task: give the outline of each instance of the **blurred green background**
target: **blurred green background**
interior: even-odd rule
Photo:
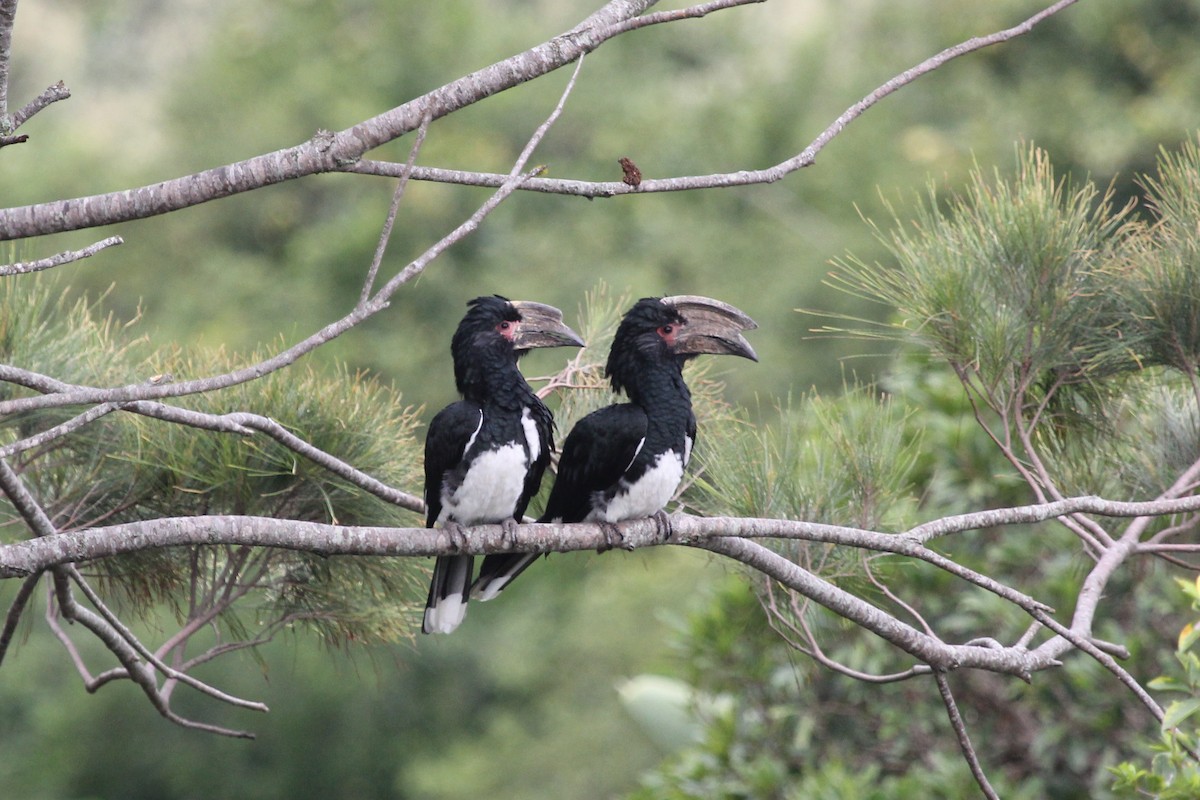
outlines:
[[[796,309],[878,318],[888,312],[825,286],[830,260],[850,253],[867,262],[883,256],[865,219],[886,218],[884,201],[907,202],[931,181],[952,192],[973,163],[1008,170],[1021,141],[1044,147],[1060,172],[1114,184],[1119,197],[1138,196],[1137,173],[1151,170],[1159,147],[1174,148],[1200,128],[1200,1],[1087,0],[1016,40],[952,62],[867,111],[821,153],[816,165],[771,186],[587,200],[526,193],[516,195],[394,298],[389,310],[308,358],[372,370],[430,413],[453,398],[447,342],[468,298],[490,292],[553,303],[575,320],[585,293],[603,281],[614,295],[705,294],[739,305],[760,323],[752,338],[762,362],[717,364],[731,400],[756,410],[793,391],[838,391],[849,373],[872,377],[888,362],[884,344],[810,335],[823,319]],[[127,685],[86,696],[66,657],[36,619],[0,674],[0,786],[26,798],[145,797],[599,798],[626,795],[666,753],[622,707],[615,687],[638,673],[686,676],[693,652],[681,643],[693,620],[743,583],[700,553],[671,551],[558,557],[530,572],[502,603],[478,606],[456,635],[346,655],[326,652],[300,636],[282,638],[265,649],[266,668],[249,658],[213,665],[213,681],[271,705],[271,715],[257,719],[179,695],[186,711],[257,731],[258,742],[227,741],[173,728]],[[133,187],[258,155],[349,125],[564,31],[595,9],[580,2],[448,0],[440,3],[111,0],[107,2],[26,2],[16,16],[10,98],[15,106],[61,78],[74,95],[28,122],[29,143],[4,150],[0,178],[7,206]],[[631,157],[649,178],[766,167],[797,154],[846,107],[893,76],[949,45],[1015,24],[1040,8],[1036,2],[796,0],[756,5],[626,35],[588,56],[564,115],[532,159],[557,177],[615,181],[618,156]],[[18,244],[12,258],[37,258],[119,232],[125,245],[59,271],[75,292],[106,295],[104,306],[164,349],[178,341],[238,352],[295,341],[348,311],[357,298],[393,189],[392,180],[329,174],[262,190],[158,218]],[[570,74],[563,70],[432,124],[419,164],[503,173],[555,104]],[[458,223],[486,198],[487,190],[413,183],[407,191],[384,267],[385,279]],[[560,354],[538,353],[525,366],[530,376],[556,370]],[[370,156],[404,160],[410,143],[404,138]]]

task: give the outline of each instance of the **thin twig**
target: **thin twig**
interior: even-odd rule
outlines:
[[[221,691],[187,674],[173,669],[147,648],[133,632],[128,629],[103,601],[74,567],[65,567],[68,575],[101,616],[136,652],[165,677],[185,684],[201,693],[225,703],[239,707],[264,712],[268,711],[267,706],[260,702],[244,700]]]
[[[119,236],[112,236],[79,250],[62,252],[50,257],[28,262],[21,262],[5,265],[0,265],[0,276],[19,275],[45,270],[84,259],[92,256],[101,251],[110,247],[122,244],[124,240]]]
[[[973,776],[986,797],[990,800],[999,800],[999,796],[989,782],[983,770],[951,691],[946,673],[935,671],[934,677],[964,757],[967,762]]]
[[[172,722],[183,727],[235,738],[255,738],[252,733],[199,722],[183,717],[172,710],[158,687],[153,671],[140,660],[137,652],[116,629],[100,616],[79,604],[70,591],[70,580],[65,569],[53,570],[56,597],[64,617],[82,625],[103,642],[122,665],[123,670],[105,672],[86,685],[89,692],[94,692],[104,683],[114,679],[127,678],[140,688],[160,715]],[[80,659],[76,664],[83,666]]]
[[[894,593],[887,585],[880,581],[874,573],[869,564],[864,564],[864,569],[869,580],[875,586],[890,600],[899,607],[905,610],[922,629],[929,635],[935,635],[933,628],[919,611],[909,603],[905,601]]]
[[[61,80],[41,92],[36,98],[25,105],[12,116],[13,130],[17,129],[33,116],[53,103],[70,98],[71,92]]]
[[[98,419],[111,413],[120,407],[114,403],[106,403],[94,406],[69,420],[18,441],[0,447],[0,458],[8,458],[21,452],[41,446],[78,430]]]
[[[43,574],[39,573],[27,577],[23,581],[7,612],[3,629],[0,633],[0,663],[2,663],[14,635],[22,614]]]
[[[211,414],[184,409],[153,401],[136,401],[122,404],[103,404],[59,425],[0,448],[0,456],[15,454],[49,442],[68,434],[116,409],[204,430],[250,436],[257,431],[266,434],[284,446],[383,500],[418,513],[424,513],[424,503],[421,498],[389,486],[345,462],[303,440],[270,418],[247,412],[232,412],[225,414]],[[44,392],[67,392],[87,388],[65,383],[41,374],[0,364],[0,380],[6,381]]]
[[[715,0],[681,9],[664,11],[646,14],[626,20],[611,26],[611,31],[615,33],[622,33],[654,25],[674,22],[686,19],[697,19],[718,11],[745,5],[767,2],[765,0]]]
[[[798,628],[783,616],[776,603],[774,582],[767,582],[768,608],[768,621],[771,627],[788,645],[829,669],[862,682],[874,684],[885,684],[903,681],[922,674],[928,674],[932,668],[920,663],[900,672],[884,674],[867,673],[850,667],[829,657],[822,649],[804,613],[793,604],[792,612],[800,627]],[[802,644],[788,632],[803,633],[808,645]]]
[[[408,184],[417,155],[423,145],[432,117],[426,113],[417,130],[415,138],[393,196],[376,249],[360,294],[358,305],[363,307],[368,301],[391,235],[400,204]]]
[[[84,387],[56,393],[14,399],[0,402],[0,416],[25,411],[79,404],[149,400],[215,391],[255,380],[286,367],[388,307],[391,296],[401,287],[421,274],[430,263],[451,247],[475,231],[486,217],[539,169],[513,178],[498,190],[464,222],[411,262],[367,303],[299,342],[258,363],[220,375],[180,382],[155,384],[141,383],[112,388]]]
[[[586,54],[581,54],[576,64],[575,68],[556,105],[549,116],[536,130],[519,155],[509,173],[510,179],[522,171],[536,148],[563,112],[567,100],[573,91]]]

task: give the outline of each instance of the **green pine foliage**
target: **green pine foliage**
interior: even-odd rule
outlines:
[[[1022,470],[1036,463],[1059,492],[1136,499],[1156,497],[1200,458],[1200,354],[1194,330],[1200,309],[1200,148],[1193,144],[1161,154],[1156,177],[1145,177],[1146,210],[1114,206],[1111,193],[1057,176],[1044,152],[1024,147],[1012,175],[976,170],[961,193],[945,198],[931,188],[907,222],[896,209],[893,230],[874,229],[894,258],[888,266],[842,259],[838,286],[896,311],[883,325],[828,327],[827,331],[883,339],[900,345],[891,372],[878,382],[887,392],[853,386],[836,399],[812,395],[759,415],[759,423],[724,425],[687,500],[699,512],[792,518],[900,530],[914,521],[1034,499]],[[704,739],[674,754],[634,797],[862,797],[957,796],[975,793],[933,690],[923,678],[885,686],[857,683],[789,651],[776,631],[806,645],[802,630],[811,631],[827,656],[853,669],[876,674],[903,670],[905,660],[840,620],[776,590],[758,597],[771,603],[768,625],[752,592],[724,593],[680,635],[692,694],[726,700],[721,713],[702,716]],[[955,675],[956,691],[985,767],[1003,796],[1109,796],[1114,776],[1104,768],[1154,742],[1148,766],[1126,760],[1116,771],[1118,792],[1190,797],[1195,776],[1176,738],[1163,738],[1132,697],[1111,690],[1111,677],[1088,658],[1070,658],[1059,672],[1023,686],[984,673]],[[903,616],[909,612],[864,579],[867,570],[953,642],[986,635],[1013,642],[1029,623],[1025,615],[932,569],[893,558],[862,559],[821,548],[787,546],[786,551],[807,568]],[[1074,603],[1085,562],[1076,538],[1055,525],[980,532],[940,543],[960,562],[1063,609]],[[1171,635],[1162,600],[1170,585],[1162,571],[1140,561],[1111,580],[1096,635],[1130,648],[1126,669],[1141,677],[1164,670],[1163,634]],[[1101,521],[1118,533],[1124,521]],[[1200,706],[1184,699],[1181,714]]]
[[[1200,358],[1200,151],[1200,138],[1183,143],[1178,152],[1160,151],[1157,175],[1142,178],[1155,220],[1129,242],[1117,271],[1126,284],[1119,287],[1126,315],[1142,345],[1141,355],[1147,365],[1164,365],[1194,378]]]
[[[1200,213],[1195,195],[1200,158],[1193,142],[1174,154],[1162,153],[1157,177],[1144,177],[1151,219],[1139,217],[1131,206],[1115,209],[1111,193],[1057,176],[1045,153],[1033,147],[1021,149],[1011,178],[975,169],[964,192],[943,200],[932,187],[906,223],[895,210],[892,230],[874,229],[894,257],[894,265],[868,264],[852,257],[841,260],[835,282],[847,290],[897,309],[891,320],[876,327],[832,330],[917,344],[956,373],[994,436],[1015,446],[1023,428],[1054,469],[1055,479],[1067,493],[1155,493],[1171,483],[1170,467],[1178,467],[1190,451],[1176,434],[1194,412],[1200,344],[1200,270],[1196,269],[1200,247]],[[1154,482],[1141,466],[1152,460]]]
[[[378,498],[260,434],[247,437],[192,428],[132,414],[114,413],[46,446],[23,452],[15,465],[62,530],[168,516],[255,515],[349,525],[419,525],[418,516]],[[224,608],[221,620],[237,638],[256,628],[302,622],[331,642],[391,640],[412,631],[409,606],[418,599],[422,573],[403,559],[320,558],[309,554],[217,546],[145,551],[87,566],[98,577],[111,600],[145,611],[164,601],[182,618],[199,613],[222,592],[253,586],[256,602]],[[410,489],[421,485],[417,411],[404,405],[399,393],[372,378],[340,369],[320,372],[302,364],[229,389],[172,401],[179,407],[210,414],[244,411],[272,418],[304,440],[392,486]],[[221,352],[177,349],[156,352],[82,301],[68,301],[47,281],[29,277],[0,285],[0,341],[5,362],[81,385],[119,385],[147,379],[184,379],[224,373],[245,362]],[[25,414],[5,421],[4,442],[11,442],[72,417],[80,408]],[[10,523],[3,534],[10,539],[24,534],[21,525]]]
[[[813,392],[798,401],[790,397],[754,426],[743,419],[719,427],[697,454],[702,468],[689,502],[701,513],[803,520],[874,528],[886,523],[901,523],[913,512],[911,474],[920,446],[920,435],[909,422],[911,411],[901,402],[868,386],[856,386],[834,399]]]
[[[894,224],[890,232],[874,229],[896,262],[893,268],[849,258],[837,262],[842,272],[833,278],[840,287],[896,309],[892,321],[869,333],[904,340],[914,337],[952,368],[995,409],[1008,409],[1038,387],[1093,386],[1096,378],[1138,367],[1136,353],[1115,328],[1117,296],[1106,268],[1130,231],[1130,206],[1114,209],[1111,196],[1088,181],[1079,186],[1056,175],[1045,153],[1031,146],[1018,153],[1016,174],[1011,178],[974,169],[962,194],[943,199],[932,185],[909,223],[893,207]]]

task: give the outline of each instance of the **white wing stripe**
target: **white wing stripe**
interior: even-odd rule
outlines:
[[[483,410],[480,408],[479,417],[479,421],[474,431],[471,435],[463,451],[463,458],[468,453],[475,442],[478,435],[483,426],[484,418]]]

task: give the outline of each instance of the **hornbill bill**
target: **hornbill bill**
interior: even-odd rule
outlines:
[[[563,323],[561,310],[547,305],[493,296],[474,298],[453,337],[451,346],[457,390],[463,398],[441,410],[430,423],[425,444],[425,477],[426,527],[445,527],[457,540],[463,526],[499,523],[509,527],[522,517],[531,498],[537,493],[554,444],[552,414],[527,383],[517,366],[518,358],[533,347],[583,346],[583,340]],[[468,555],[437,557],[422,625],[423,633],[449,633],[461,623],[466,613],[474,559]]]
[[[685,296],[641,299],[626,313],[616,332],[605,369],[614,391],[627,393],[630,402],[607,406],[584,417],[574,427],[564,443],[555,482],[540,522],[569,522],[592,521],[606,525],[628,519],[653,516],[662,520],[663,510],[680,483],[694,444],[697,426],[682,368],[687,360],[703,353],[734,355],[757,361],[756,353],[740,332],[758,327],[750,317],[731,305],[707,297]],[[487,555],[473,589],[480,600],[490,600],[540,555],[535,553]]]

